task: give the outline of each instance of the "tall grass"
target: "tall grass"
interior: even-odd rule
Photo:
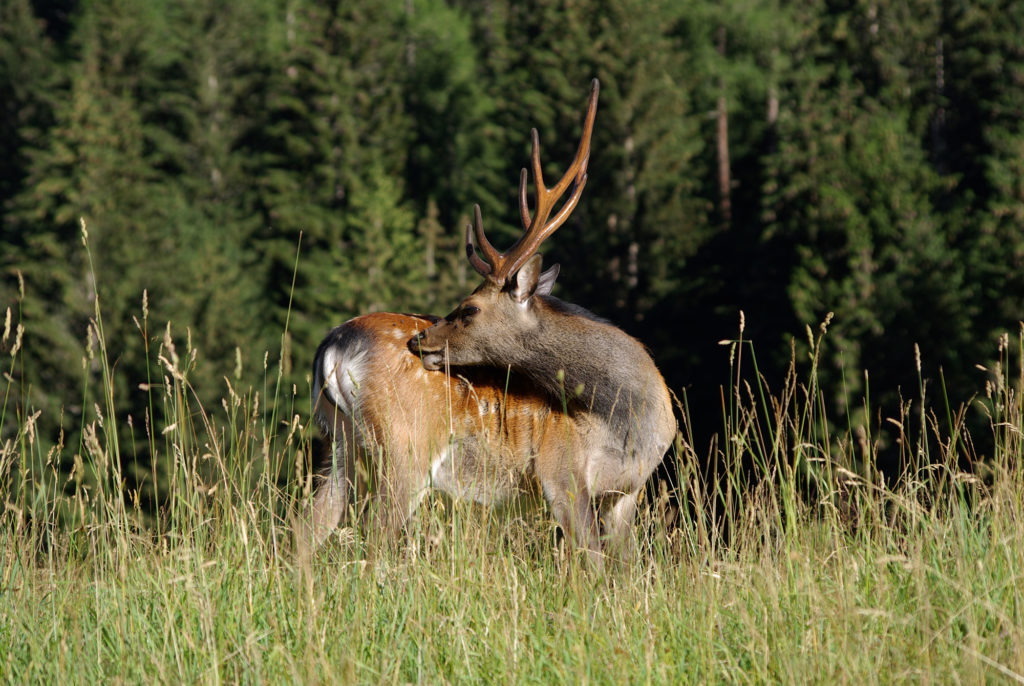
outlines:
[[[36,414],[17,414],[20,395],[8,373],[0,413],[5,438],[0,450],[0,674],[7,682],[596,683],[831,683],[1024,681],[1024,538],[1021,457],[1023,368],[1011,368],[1011,349],[1020,355],[1024,341],[1003,339],[987,393],[978,401],[990,418],[995,448],[981,472],[962,469],[974,456],[960,410],[931,415],[918,398],[884,426],[860,427],[831,412],[817,385],[816,355],[827,342],[824,325],[809,340],[809,359],[796,355],[782,388],[772,390],[759,374],[753,347],[741,337],[731,342],[730,387],[722,393],[723,426],[708,455],[693,447],[683,394],[675,492],[653,491],[641,506],[639,559],[625,568],[597,574],[559,543],[548,515],[514,512],[502,514],[447,500],[427,500],[409,527],[407,540],[371,563],[361,560],[351,529],[343,529],[310,562],[299,564],[289,553],[292,514],[311,495],[307,464],[313,433],[303,409],[281,415],[265,412],[267,392],[279,395],[273,407],[290,407],[305,393],[282,391],[280,384],[229,382],[220,408],[200,407],[190,374],[197,353],[165,327],[153,349],[149,418],[128,428],[115,410],[112,376],[98,303],[92,333],[103,382],[80,450],[49,442],[35,432]],[[158,456],[161,510],[155,518],[144,511],[120,472],[126,435]],[[903,474],[884,476],[871,468],[884,429],[894,435],[905,457]],[[17,323],[6,327],[3,344],[12,370],[18,356]],[[63,453],[76,452],[70,477],[58,468]],[[144,307],[139,330],[153,337]]]

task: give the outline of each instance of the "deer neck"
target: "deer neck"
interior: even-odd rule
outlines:
[[[545,296],[539,306],[543,308],[536,327],[520,336],[511,364],[513,369],[526,377],[573,411],[590,413],[619,424],[626,423],[639,403],[646,402],[646,392],[639,378],[649,359],[642,347],[625,333],[583,309]]]

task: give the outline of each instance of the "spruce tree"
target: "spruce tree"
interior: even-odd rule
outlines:
[[[244,169],[232,150],[245,129],[239,118],[239,87],[244,85],[246,53],[228,41],[211,41],[194,30],[198,24],[234,36],[230,13],[211,17],[201,2],[165,8],[128,0],[84,5],[71,40],[75,51],[65,98],[55,112],[55,124],[38,147],[26,151],[32,163],[24,190],[14,199],[11,222],[27,246],[18,259],[26,279],[25,322],[28,333],[24,371],[33,394],[29,401],[52,421],[60,418],[71,443],[83,422],[93,419],[94,391],[100,385],[98,361],[89,359],[83,398],[82,359],[98,295],[109,359],[118,363],[112,380],[115,409],[124,445],[135,446],[124,467],[124,474],[146,480],[152,473],[147,438],[141,434],[148,412],[147,382],[163,377],[155,356],[164,323],[169,322],[180,343],[187,338],[196,350],[194,374],[201,378],[221,378],[235,366],[235,347],[262,357],[264,320],[238,314],[255,310],[257,279],[251,279],[253,223]],[[200,401],[212,406],[223,391],[212,383],[197,386]],[[139,330],[144,291],[148,301],[149,331]],[[90,260],[82,247],[80,219],[88,226]],[[132,425],[141,433],[129,437]]]
[[[152,45],[145,38],[158,27],[154,15],[129,2],[84,7],[71,42],[77,51],[61,101],[54,111],[54,125],[25,152],[31,163],[23,190],[11,201],[10,229],[24,241],[17,262],[25,277],[25,298],[21,306],[26,333],[22,372],[28,407],[42,410],[41,434],[55,444],[62,430],[69,450],[62,458],[68,463],[77,445],[79,427],[97,418],[92,408],[105,404],[96,392],[101,383],[99,362],[86,349],[95,350],[95,330],[89,323],[96,318],[96,295],[102,312],[109,359],[118,361],[119,372],[112,380],[117,411],[128,411],[131,392],[146,376],[141,343],[132,320],[141,303],[144,275],[165,273],[159,258],[168,254],[155,246],[149,227],[163,224],[165,213],[153,201],[163,197],[155,170],[146,158],[147,130],[137,100],[149,84]],[[86,260],[80,220],[88,226],[92,261]],[[109,419],[122,427],[124,416]]]
[[[0,254],[9,259],[14,253],[14,231],[5,231],[5,206],[21,189],[27,172],[28,162],[25,151],[34,145],[39,145],[39,140],[52,120],[53,101],[52,94],[57,76],[57,56],[54,46],[44,33],[44,23],[35,16],[29,0],[11,0],[0,6],[0,245],[7,244]],[[8,267],[0,261],[0,268]]]
[[[403,86],[407,120],[412,129],[405,175],[409,196],[416,204],[417,213],[422,216],[433,202],[440,222],[449,235],[462,239],[463,229],[458,218],[470,212],[473,204],[481,204],[486,218],[495,215],[500,208],[496,199],[508,181],[501,176],[506,167],[501,160],[501,148],[495,136],[495,102],[480,73],[479,56],[471,38],[471,23],[467,14],[452,8],[440,0],[407,4],[401,29],[404,35],[406,76]]]
[[[690,102],[684,59],[670,33],[680,13],[675,4],[622,2],[559,3],[488,3],[473,10],[474,33],[484,46],[483,67],[495,105],[493,124],[505,148],[501,213],[487,221],[501,241],[509,245],[518,234],[518,169],[529,165],[529,129],[539,130],[542,162],[548,184],[558,178],[575,152],[590,78],[601,80],[601,95],[584,198],[571,219],[544,248],[549,261],[565,261],[559,287],[565,295],[635,328],[672,289],[684,261],[695,249],[704,220],[702,203],[696,198],[697,155],[701,147]]]

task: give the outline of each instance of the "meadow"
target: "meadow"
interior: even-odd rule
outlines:
[[[0,0],[0,683],[1022,683],[1024,679],[1024,403],[1024,230],[1024,2],[840,2],[348,0],[193,1]],[[344,526],[308,561],[293,554],[295,517],[311,500],[311,462],[323,447],[309,416],[309,361],[326,329],[358,313],[384,309],[444,314],[472,288],[462,230],[477,202],[499,245],[521,236],[516,188],[535,130],[549,179],[575,152],[587,84],[602,83],[586,194],[543,258],[564,265],[556,293],[620,325],[648,345],[677,400],[680,432],[663,471],[640,503],[636,560],[595,570],[565,545],[544,509],[498,511],[427,497],[404,536],[370,559],[363,541],[376,533]]]
[[[294,514],[310,496],[309,460],[316,430],[308,421],[307,388],[285,388],[269,363],[260,379],[226,378],[221,406],[202,407],[194,387],[214,380],[192,378],[198,352],[175,341],[171,326],[151,331],[145,310],[137,323],[153,342],[148,418],[124,417],[112,412],[116,383],[97,306],[88,358],[101,367],[103,383],[79,448],[51,444],[34,430],[39,414],[20,412],[18,385],[5,373],[0,456],[0,675],[5,683],[979,683],[1024,682],[1024,503],[1021,333],[1003,339],[987,391],[966,407],[937,416],[915,399],[885,423],[904,457],[902,475],[882,475],[869,466],[884,440],[833,412],[816,386],[818,353],[829,342],[825,325],[808,334],[811,355],[794,361],[783,386],[773,389],[758,375],[754,348],[738,332],[723,393],[721,438],[707,447],[691,444],[686,394],[679,395],[681,423],[671,472],[641,503],[638,559],[597,572],[564,545],[545,512],[495,511],[441,499],[428,499],[410,524],[406,539],[368,562],[353,528],[343,528],[307,563],[290,554]],[[121,473],[141,444],[161,459],[152,477],[162,507],[150,513]],[[963,422],[969,410],[988,413],[993,454],[977,455]],[[3,335],[6,363],[12,371],[24,333],[9,313]],[[60,464],[71,453],[70,475]]]

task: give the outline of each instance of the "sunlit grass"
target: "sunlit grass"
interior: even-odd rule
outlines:
[[[1024,477],[1021,473],[1021,377],[1008,363],[1014,342],[1004,339],[989,392],[979,401],[990,415],[996,450],[981,475],[962,471],[969,445],[960,415],[918,417],[916,405],[894,420],[908,459],[903,480],[888,479],[869,468],[874,433],[832,416],[816,386],[815,353],[828,340],[823,327],[810,338],[807,362],[796,360],[783,388],[770,390],[758,377],[752,347],[741,338],[732,342],[731,391],[723,393],[723,426],[712,456],[694,453],[685,420],[676,449],[678,492],[649,495],[641,505],[638,560],[624,568],[596,572],[562,545],[546,513],[501,513],[443,499],[429,500],[416,514],[404,542],[370,562],[363,559],[352,529],[341,529],[309,563],[297,564],[291,551],[292,513],[310,496],[307,463],[314,431],[303,412],[266,414],[263,380],[228,382],[221,407],[199,407],[190,375],[195,353],[167,326],[153,349],[152,415],[170,418],[160,427],[136,420],[128,430],[113,410],[111,368],[103,360],[104,384],[70,476],[57,468],[64,447],[36,434],[31,411],[20,417],[18,390],[5,382],[0,472],[0,675],[17,683],[259,682],[342,683],[847,683],[1020,681],[1024,672]],[[126,434],[158,455],[161,512],[144,512],[118,470]],[[303,406],[306,389],[278,389],[278,407]],[[9,365],[16,364],[15,321],[2,346]],[[100,311],[96,312],[93,355],[105,355]],[[715,476],[697,466],[718,464]]]

